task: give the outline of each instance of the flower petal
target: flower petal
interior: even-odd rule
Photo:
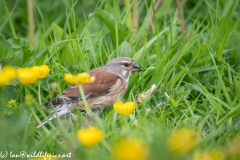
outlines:
[[[36,72],[31,68],[18,68],[17,71],[18,79],[20,82],[20,83],[28,85],[29,84],[34,84],[38,78],[38,73]]]
[[[38,78],[42,78],[46,77],[50,70],[49,66],[45,65],[41,65],[43,66],[33,66],[32,69],[37,72],[38,76]]]
[[[16,72],[15,68],[8,66],[7,66],[3,68],[2,71],[0,69],[0,86],[4,86],[6,85],[16,77]]]
[[[103,134],[100,130],[95,127],[91,127],[87,128],[78,130],[77,135],[78,140],[85,146],[90,147],[97,145],[102,139],[103,138]]]
[[[135,105],[134,102],[126,102],[125,104],[122,102],[115,102],[113,106],[113,107],[116,111],[118,114],[127,116],[131,114],[134,110],[135,109]]]
[[[93,83],[95,79],[96,78],[87,73],[82,73],[75,76],[70,74],[65,74],[64,78],[65,80],[66,81],[70,83],[81,84],[89,83]]]

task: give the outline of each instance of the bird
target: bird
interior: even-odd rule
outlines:
[[[128,85],[129,79],[134,72],[142,71],[142,67],[138,64],[132,59],[127,57],[119,57],[110,61],[106,64],[98,68],[93,69],[88,72],[90,75],[95,77],[95,82],[91,83],[82,84],[83,91],[86,99],[92,111],[98,113],[107,108],[112,106],[114,102],[122,98],[128,89]],[[80,93],[78,84],[72,84],[61,93],[60,95],[44,104],[47,108],[51,108],[51,106],[55,107],[49,115],[47,119],[51,120],[66,114],[74,110],[79,109],[80,113],[85,113],[86,109],[83,103],[83,98]],[[41,124],[37,125],[37,129],[41,127],[47,123],[47,120],[42,120]]]

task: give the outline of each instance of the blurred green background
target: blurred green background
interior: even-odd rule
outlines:
[[[72,159],[112,159],[109,150],[118,139],[125,137],[133,137],[143,139],[149,146],[151,150],[150,159],[191,159],[196,151],[218,149],[225,159],[239,159],[239,154],[233,154],[233,148],[240,148],[237,145],[240,127],[240,74],[239,70],[240,62],[240,4],[239,0],[182,0],[179,7],[176,0],[162,0],[158,9],[153,11],[159,1],[145,0],[138,1],[88,0],[34,0],[32,7],[28,8],[28,1],[22,0],[1,0],[0,5],[0,62],[2,66],[10,65],[16,67],[28,67],[45,64],[49,65],[51,71],[47,77],[30,86],[21,85],[17,80],[0,89],[0,152],[13,150],[18,153],[23,150],[30,152],[38,150],[53,153],[67,153],[72,152]],[[48,126],[44,129],[37,130],[35,126],[37,124],[35,115],[41,119],[49,112],[42,104],[58,95],[69,85],[62,79],[65,73],[77,74],[104,65],[107,61],[120,56],[131,57],[145,69],[142,73],[133,75],[130,80],[128,89],[123,101],[134,101],[135,96],[149,89],[151,85],[156,84],[157,90],[142,103],[137,105],[135,113],[129,117],[116,116],[114,110],[110,108],[100,114],[101,121],[92,123],[106,133],[105,142],[92,149],[85,148],[76,140],[76,131],[82,127],[82,121],[86,118],[76,113],[71,113],[78,116],[77,120],[67,121],[65,125]],[[166,142],[172,132],[181,127],[191,127],[202,141],[194,149],[185,155],[175,157],[167,149]],[[33,23],[34,27],[29,27],[29,22]],[[27,20],[32,15],[34,19]],[[29,35],[33,30],[33,37]]]

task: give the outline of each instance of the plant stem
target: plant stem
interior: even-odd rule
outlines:
[[[28,44],[29,42],[29,47],[32,47],[34,44],[35,35],[34,32],[34,13],[33,0],[29,0],[27,1],[28,11],[28,31],[29,39]]]
[[[9,23],[10,27],[13,37],[17,37],[16,34],[13,23],[12,19],[7,6],[5,0],[3,0],[3,5],[8,18]]]

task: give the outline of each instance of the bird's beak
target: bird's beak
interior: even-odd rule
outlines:
[[[136,63],[134,63],[132,70],[132,72],[138,72],[142,70],[142,67]]]

